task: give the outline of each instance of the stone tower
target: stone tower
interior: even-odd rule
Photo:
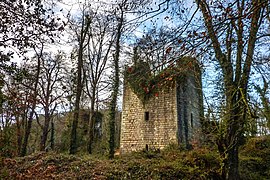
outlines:
[[[159,81],[165,82],[164,80],[170,81],[170,85],[165,88],[161,88],[153,95],[146,100],[148,101],[142,101],[137,92],[127,80],[125,80],[123,96],[122,118],[121,125],[120,147],[121,153],[125,153],[145,149],[161,149],[171,144],[183,145],[188,148],[190,148],[192,143],[198,140],[200,132],[200,123],[203,111],[202,102],[201,75],[198,66],[190,63],[190,62],[194,63],[196,61],[191,58],[187,58],[188,60],[184,65],[181,63],[180,68],[174,69],[174,72],[184,71],[180,73],[169,74],[163,73],[162,79],[159,77]],[[151,88],[156,85],[151,84]],[[165,86],[166,82],[161,85]]]

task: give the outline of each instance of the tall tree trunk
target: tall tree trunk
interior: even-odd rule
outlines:
[[[45,110],[45,120],[44,125],[42,129],[42,134],[40,144],[40,151],[44,151],[46,147],[46,143],[48,135],[49,128],[50,118],[49,110],[47,107]]]
[[[84,44],[80,43],[78,60],[77,67],[77,82],[76,91],[75,108],[73,114],[73,118],[71,134],[70,150],[70,154],[75,154],[77,151],[77,130],[79,118],[80,105],[80,101],[82,89],[82,75],[83,59],[82,54],[83,56],[83,45]]]
[[[236,33],[237,43],[237,53],[235,61],[232,60],[232,40],[230,37],[233,35],[229,25],[226,40],[227,51],[223,52],[221,46],[219,37],[217,37],[216,29],[213,19],[213,15],[207,1],[205,0],[195,0],[202,13],[204,19],[204,23],[208,32],[209,38],[211,39],[215,56],[218,61],[222,71],[225,90],[226,102],[226,128],[225,137],[218,144],[220,151],[221,157],[223,157],[223,164],[224,162],[222,173],[223,178],[232,180],[240,178],[238,168],[239,160],[238,153],[240,140],[243,135],[243,125],[244,125],[248,108],[247,99],[247,91],[253,57],[256,39],[258,30],[262,21],[262,15],[263,9],[267,2],[268,1],[252,0],[250,11],[252,15],[249,30],[249,36],[246,44],[247,48],[243,46],[245,40],[242,35],[244,31],[242,18],[244,18],[243,11],[245,5],[244,1],[236,1],[237,5],[237,14],[235,16],[237,20],[237,28],[234,20],[230,22]],[[245,55],[242,51],[246,49]],[[243,57],[243,56],[245,56],[245,61]]]
[[[223,172],[226,172],[226,179],[229,179],[236,180],[240,178],[239,175],[238,165],[239,163],[239,157],[238,150],[239,152],[240,139],[242,138],[244,122],[245,112],[246,107],[245,106],[242,102],[242,98],[240,90],[236,87],[235,86],[234,91],[230,91],[231,93],[232,100],[227,102],[228,104],[227,109],[229,113],[229,117],[227,123],[226,142],[225,144],[227,156],[225,162],[228,164],[225,164]]]
[[[49,73],[48,76],[46,88],[45,93],[46,94],[44,98],[45,99],[44,114],[44,124],[42,130],[42,134],[40,144],[40,151],[44,151],[46,147],[47,137],[48,137],[49,127],[51,119],[50,108],[50,99],[51,89],[50,91],[51,83],[51,73]]]
[[[51,150],[54,150],[54,141],[55,137],[54,136],[55,132],[53,118],[51,121],[51,135],[50,140],[51,146]]]
[[[77,71],[77,76],[76,93],[75,106],[73,114],[73,119],[71,132],[70,151],[69,149],[70,154],[75,154],[77,151],[78,146],[77,143],[77,130],[79,118],[80,108],[80,103],[81,95],[83,87],[82,74],[83,62],[83,58],[84,44],[86,37],[88,31],[91,23],[91,21],[88,16],[84,17],[83,18],[82,25],[81,27],[79,41],[79,50],[78,54]]]
[[[96,99],[95,94],[96,90],[93,86],[92,95],[91,103],[90,114],[89,122],[88,139],[88,145],[87,149],[89,154],[92,154],[92,147],[94,140],[94,130],[95,120],[94,115],[95,107],[94,109],[95,105],[95,97]]]
[[[119,86],[119,66],[120,46],[120,40],[122,32],[123,20],[124,16],[123,7],[122,5],[118,5],[121,10],[121,16],[120,14],[118,25],[116,37],[116,49],[113,60],[114,72],[112,91],[111,98],[109,113],[109,128],[110,132],[109,143],[109,158],[114,158],[115,138],[115,125],[116,111],[117,101]]]
[[[17,132],[17,154],[19,155],[21,151],[22,141],[22,122],[20,120],[20,116],[17,116],[19,117],[15,117],[17,118],[16,122]]]
[[[38,85],[40,72],[41,61],[41,57],[43,53],[43,45],[40,54],[37,58],[38,62],[37,67],[37,71],[34,84],[33,97],[33,102],[29,116],[29,118],[27,122],[27,125],[25,131],[24,138],[20,154],[20,156],[25,156],[27,152],[27,147],[30,134],[32,126],[32,123],[36,106],[37,102],[38,89]]]
[[[32,106],[28,121],[27,122],[26,130],[25,131],[24,138],[21,151],[20,156],[22,156],[22,157],[26,155],[27,151],[27,147],[29,138],[31,131],[33,118],[35,107],[36,109],[36,102],[34,102]],[[35,94],[34,97],[36,97]]]

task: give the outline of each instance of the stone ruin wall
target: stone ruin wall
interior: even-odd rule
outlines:
[[[174,144],[178,143],[177,136],[177,116],[176,87],[166,90],[159,92],[158,96],[150,98],[144,105],[134,92],[133,92],[129,86],[126,85],[124,86],[123,103],[121,129],[121,134],[120,147],[121,153],[141,150],[147,147],[150,149],[161,149],[170,144]],[[145,112],[149,112],[149,120],[145,120]]]
[[[179,146],[181,144],[185,146],[186,148],[190,148],[190,145],[194,145],[199,143],[202,138],[201,129],[201,119],[203,116],[202,95],[202,91],[200,86],[197,81],[200,81],[193,76],[189,76],[186,80],[178,83],[177,86],[177,97],[178,131],[178,142]]]

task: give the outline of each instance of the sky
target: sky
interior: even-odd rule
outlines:
[[[177,26],[177,18],[172,18],[172,16],[168,11],[156,17],[151,22],[150,20],[146,22],[135,30],[134,33],[136,37],[141,37],[146,30],[154,26],[167,26],[172,28]],[[70,14],[71,17],[76,18],[80,12],[79,9],[82,8],[82,4],[86,1],[74,0],[61,1],[63,2],[59,2],[55,8],[56,16],[58,16],[65,21],[67,21],[66,14]],[[204,90],[206,97],[211,97],[213,91],[216,87],[215,80],[217,74],[211,74],[211,72],[215,72],[215,65],[209,61],[207,61],[211,63],[204,63],[204,71],[203,82]],[[65,32],[62,35],[61,46],[51,44],[47,47],[47,51],[53,52],[57,52],[59,50],[65,51],[67,53],[71,52],[73,46],[65,42],[69,40],[69,34]],[[190,11],[189,14],[192,15],[197,8],[193,1],[189,0],[183,2],[186,7],[190,7]],[[97,6],[101,1],[95,0],[87,1],[91,3],[92,8],[97,8]],[[125,47],[124,51],[130,51],[129,43],[132,43],[132,38],[129,42],[125,43]],[[21,59],[16,53],[13,61],[19,63],[20,63]],[[127,15],[127,20],[130,21],[136,17],[134,14]],[[159,8],[155,5],[155,1],[153,1],[153,6],[150,6],[154,9]],[[121,102],[122,96],[119,99],[119,109],[121,106]],[[194,17],[199,17],[201,14],[198,12]],[[31,56],[34,54],[30,51],[28,54]],[[103,1],[107,3],[109,1]],[[63,44],[67,44],[64,47]],[[257,79],[260,77],[256,77]]]

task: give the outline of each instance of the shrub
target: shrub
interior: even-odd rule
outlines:
[[[266,179],[270,177],[270,168],[269,164],[270,158],[270,136],[267,136],[263,137],[258,137],[249,139],[245,145],[241,148],[240,155],[240,164],[239,169],[241,178],[244,179]]]

